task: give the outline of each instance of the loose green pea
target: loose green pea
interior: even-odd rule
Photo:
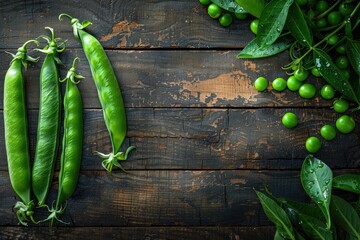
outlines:
[[[287,86],[286,80],[284,78],[278,77],[280,78],[276,78],[272,83],[272,85],[273,89],[280,92],[285,90]]]
[[[261,92],[266,90],[268,86],[268,80],[264,77],[260,77],[256,79],[254,83],[255,88],[259,91]]]
[[[294,91],[298,91],[302,84],[303,84],[302,82],[297,80],[294,76],[290,76],[287,81],[287,86],[289,90]]]
[[[333,126],[326,124],[328,125],[324,125],[320,130],[320,133],[323,138],[328,141],[329,141],[333,140],[336,136],[336,130]]]
[[[341,113],[342,113],[346,112],[349,108],[349,102],[347,100],[343,99],[338,99],[333,102],[333,108],[336,112]]]
[[[302,85],[299,89],[299,95],[303,98],[310,99],[314,97],[316,93],[316,89],[314,85],[310,83],[306,83]]]

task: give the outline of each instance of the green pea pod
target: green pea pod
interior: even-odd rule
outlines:
[[[25,69],[27,68],[27,62],[35,62],[39,59],[35,59],[27,55],[27,45],[31,43],[40,44],[35,40],[31,40],[26,42],[23,46],[19,48],[17,54],[11,54],[13,57],[4,79],[4,97],[3,101],[4,111],[4,119],[5,141],[7,159],[10,181],[15,192],[20,198],[22,202],[17,202],[15,206],[17,210],[17,216],[20,223],[26,225],[29,220],[35,223],[32,215],[34,204],[30,197],[31,187],[31,176],[30,155],[29,146],[28,127],[26,109],[25,86],[22,71],[22,64]]]
[[[37,199],[40,206],[44,205],[52,181],[58,149],[60,132],[61,96],[59,81],[58,67],[57,64],[62,64],[57,54],[65,50],[65,42],[58,43],[59,39],[55,39],[53,28],[45,27],[51,31],[51,38],[44,36],[43,37],[49,44],[43,49],[36,49],[41,52],[47,54],[42,66],[40,74],[40,104],[38,122],[38,126],[37,139],[33,169],[32,174],[32,185],[34,194]]]
[[[75,190],[77,185],[80,169],[82,152],[83,134],[83,125],[82,102],[80,93],[76,85],[80,82],[76,79],[84,78],[76,73],[75,62],[80,58],[75,58],[72,66],[68,72],[66,78],[59,81],[66,82],[66,90],[64,96],[64,133],[62,143],[62,148],[59,179],[58,195],[55,209],[48,209],[51,213],[48,218],[43,221],[51,220],[50,225],[52,227],[54,220],[64,223],[59,217],[64,212],[65,208],[63,205],[71,196]]]
[[[125,107],[123,101],[121,91],[115,74],[111,64],[101,44],[95,37],[83,30],[86,27],[92,23],[85,21],[81,24],[78,19],[72,17],[67,14],[60,14],[59,19],[61,20],[63,16],[68,17],[71,21],[73,28],[74,35],[81,43],[87,59],[89,63],[93,79],[96,86],[99,100],[102,107],[104,120],[110,136],[112,145],[112,152],[108,154],[97,152],[100,157],[104,159],[102,165],[107,171],[111,172],[114,166],[123,169],[119,162],[122,160],[126,160],[129,152],[136,147],[131,146],[124,152],[119,152],[119,150],[125,140],[127,128]]]
[[[258,18],[260,18],[262,12],[265,6],[265,4],[264,0],[235,0],[237,4],[238,4],[246,11],[252,15]]]

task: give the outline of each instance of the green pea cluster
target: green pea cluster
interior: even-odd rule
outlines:
[[[340,114],[335,123],[336,128],[332,125],[326,124],[322,126],[319,132],[323,139],[327,141],[333,140],[336,136],[336,129],[341,133],[346,134],[352,132],[355,128],[356,124],[354,118],[346,113],[349,109],[351,101],[342,96],[335,98],[336,94],[335,90],[331,85],[326,83],[318,90],[313,83],[304,81],[308,79],[308,71],[303,69],[298,69],[286,80],[281,77],[276,78],[272,81],[271,86],[276,92],[281,92],[287,89],[293,92],[298,92],[299,96],[305,99],[313,99],[318,91],[322,99],[327,100],[333,100],[332,108],[336,112]],[[292,112],[286,112],[282,118],[282,123],[287,129],[295,128],[299,122],[298,116]],[[322,144],[320,140],[317,136],[310,136],[305,143],[305,147],[309,153],[314,153],[320,150]],[[268,90],[270,91],[269,82],[265,77],[258,77],[254,82],[254,88],[260,92]],[[315,67],[311,72],[313,77],[319,77],[318,71],[314,71]]]
[[[201,4],[207,7],[207,12],[209,16],[213,19],[218,19],[220,25],[224,27],[228,27],[229,26],[233,23],[234,19],[235,18],[240,20],[244,20],[248,17],[248,13],[244,11],[237,11],[236,9],[232,8],[225,4],[221,4],[221,1],[201,0],[199,0],[200,4]]]

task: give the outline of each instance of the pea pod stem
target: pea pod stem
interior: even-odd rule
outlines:
[[[125,152],[118,152],[118,153],[114,155],[113,153],[107,154],[105,154],[98,152],[95,153],[100,157],[104,159],[102,162],[102,166],[110,172],[112,172],[113,165],[114,166],[115,166],[126,172],[126,171],[119,163],[119,161],[122,161],[127,159],[129,153],[133,150],[135,150],[135,146],[131,146],[127,148]]]
[[[65,202],[65,206],[63,206],[57,207],[59,206],[54,207],[54,202],[53,205],[51,208],[46,205],[43,206],[47,208],[47,209],[50,214],[49,215],[46,219],[40,221],[37,223],[41,223],[50,221],[49,225],[51,230],[54,225],[55,225],[55,221],[59,222],[66,225],[70,224],[66,222],[65,222],[60,219],[60,217],[65,211],[67,204],[67,202]]]
[[[14,208],[17,209],[16,215],[19,221],[19,223],[25,226],[29,225],[26,223],[30,221],[35,224],[41,223],[40,222],[35,220],[33,216],[33,210],[35,205],[33,201],[31,201],[26,204],[23,203],[25,202],[20,202],[20,201],[15,204]]]
[[[59,15],[59,21],[64,17],[69,19],[73,28],[73,32],[76,38],[81,42],[84,52],[89,63],[95,85],[97,89],[98,96],[103,112],[104,120],[110,136],[112,147],[112,152],[108,154],[101,153],[96,151],[97,155],[104,159],[102,165],[108,172],[112,172],[114,166],[124,170],[119,162],[127,159],[129,152],[136,148],[134,147],[130,147],[124,152],[118,152],[126,136],[127,127],[126,122],[126,114],[119,84],[111,64],[103,48],[98,40],[93,36],[85,31],[83,30],[92,23],[88,21],[83,21],[81,24],[78,19],[72,17],[68,14],[63,13]]]
[[[76,69],[75,67],[76,61],[80,61],[80,59],[79,57],[75,57],[73,61],[72,66],[69,70],[65,78],[58,81],[63,82],[70,80],[72,83],[77,84],[80,82],[80,78],[81,79],[85,78],[84,77],[76,73]],[[79,79],[79,80],[75,80],[78,79]]]

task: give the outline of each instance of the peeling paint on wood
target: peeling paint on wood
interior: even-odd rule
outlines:
[[[134,21],[130,22],[126,19],[123,20],[113,25],[112,30],[112,32],[100,38],[100,41],[105,42],[110,40],[115,37],[117,37],[121,39],[119,45],[118,43],[117,47],[125,47],[127,44],[127,38],[131,36],[133,30],[143,26],[145,25],[141,24],[140,24]],[[141,39],[139,39],[139,47],[142,46]]]

